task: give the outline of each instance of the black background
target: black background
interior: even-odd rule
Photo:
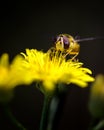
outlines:
[[[10,2],[1,4],[0,13],[0,55],[5,52],[9,53],[10,57],[10,61],[17,54],[21,52],[21,51],[25,51],[25,48],[35,48],[39,50],[46,50],[51,47],[52,43],[52,37],[58,34],[63,33],[67,33],[73,36],[73,37],[78,36],[81,38],[92,37],[104,37],[104,18],[103,3],[94,1],[94,2],[90,1],[86,1],[80,2],[82,1],[70,2],[72,1],[66,2],[67,1],[59,2],[45,2],[37,1],[40,3],[30,2],[20,2],[14,3]],[[73,85],[74,86],[70,86],[65,96],[63,95],[62,101],[60,106],[61,114],[60,118],[57,121],[54,129],[61,130],[65,129],[66,130],[76,130],[74,129],[86,130],[90,121],[90,114],[87,107],[88,100],[90,87],[83,89]],[[40,121],[43,102],[44,97],[41,92],[34,87],[34,85],[29,86],[19,86],[15,88],[15,95],[13,99],[10,103],[11,110],[18,120],[29,130],[38,130]],[[84,66],[90,68],[93,73],[93,77],[100,73],[104,73],[104,57],[103,59],[104,53],[104,39],[98,39],[100,40],[88,41],[80,43],[81,47],[80,53],[78,57],[80,61],[84,62]],[[0,130],[11,129],[17,130],[1,111],[0,117],[1,119],[0,126]]]

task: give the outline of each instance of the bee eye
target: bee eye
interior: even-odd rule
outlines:
[[[70,44],[68,38],[64,37],[63,37],[64,49],[68,49]]]

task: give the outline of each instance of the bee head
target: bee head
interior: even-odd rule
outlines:
[[[57,50],[61,50],[61,51],[65,49],[68,49],[70,45],[70,41],[68,37],[66,35],[62,34],[61,34],[57,36],[55,40],[56,40],[55,43],[56,48]]]

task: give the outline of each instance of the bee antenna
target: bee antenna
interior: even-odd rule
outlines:
[[[74,40],[77,42],[89,41],[99,39],[104,39],[104,37],[92,37],[88,38],[78,39]]]

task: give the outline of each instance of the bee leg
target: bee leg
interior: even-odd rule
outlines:
[[[71,59],[72,62],[73,60],[76,61],[76,59],[75,59],[78,55],[80,53],[76,53]]]
[[[64,59],[67,55],[70,55],[70,53],[72,50],[72,48],[70,51],[66,51],[68,52],[64,55]]]

